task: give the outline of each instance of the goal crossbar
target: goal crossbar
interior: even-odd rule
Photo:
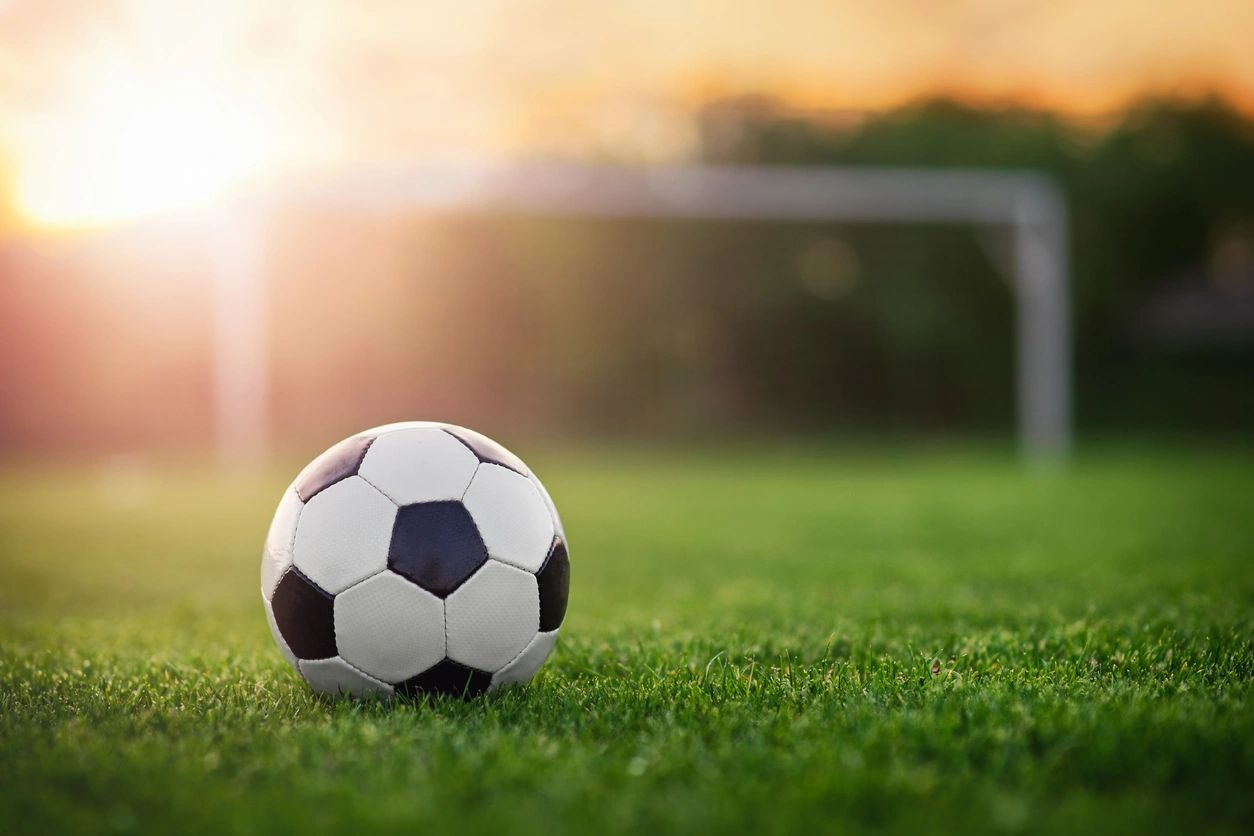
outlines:
[[[538,163],[517,165],[380,166],[293,188],[247,212],[232,213],[219,240],[219,315],[216,386],[219,445],[225,458],[255,457],[265,446],[267,427],[267,370],[264,361],[264,234],[266,214],[276,208],[308,206],[381,215],[411,212],[499,212],[550,216],[829,222],[958,224],[1004,227],[1013,241],[1012,284],[1015,299],[1017,425],[1021,452],[1032,463],[1065,462],[1072,444],[1072,405],[1068,221],[1066,203],[1053,181],[1033,171],[839,167],[674,165],[645,167]]]

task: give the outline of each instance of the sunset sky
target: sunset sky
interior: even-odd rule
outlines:
[[[202,201],[240,182],[284,170],[395,158],[438,159],[524,152],[609,153],[629,159],[675,158],[691,147],[691,106],[706,99],[748,92],[767,93],[804,109],[874,109],[932,92],[949,92],[980,100],[1018,100],[1087,115],[1105,112],[1141,93],[1223,93],[1246,109],[1254,108],[1254,4],[1246,0],[1153,0],[1146,2],[959,0],[881,0],[877,3],[782,0],[756,4],[694,0],[606,4],[555,0],[461,4],[337,0],[176,2],[154,0],[0,0],[0,181],[21,215],[51,224],[121,217]]]

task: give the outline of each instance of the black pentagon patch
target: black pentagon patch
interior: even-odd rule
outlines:
[[[354,436],[338,443],[320,455],[302,470],[296,481],[296,492],[302,501],[307,502],[314,496],[332,485],[356,474],[374,438],[370,436]]]
[[[475,431],[456,426],[444,425],[444,430],[456,438],[476,455],[480,461],[499,465],[515,471],[524,476],[529,476],[530,472],[524,462],[517,456],[495,441]]]
[[[434,697],[443,695],[469,698],[484,693],[491,684],[491,675],[446,658],[422,673],[395,686],[399,692],[409,697],[422,696]]]
[[[333,597],[292,567],[283,575],[272,596],[271,607],[280,632],[293,654],[300,659],[321,659],[336,656],[337,650],[334,627]]]
[[[567,547],[562,537],[557,536],[545,562],[537,575],[540,603],[540,632],[547,632],[557,629],[563,621],[567,609],[570,574],[570,567]]]
[[[388,568],[412,581],[424,589],[442,598],[450,594],[486,562],[488,556],[486,547],[470,514],[460,501],[439,501],[407,505],[400,508],[395,519],[388,557]]]

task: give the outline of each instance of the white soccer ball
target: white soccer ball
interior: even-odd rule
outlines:
[[[312,461],[284,493],[269,530],[261,563],[261,589],[267,620],[280,651],[315,691],[335,695],[452,694],[470,697],[503,684],[529,681],[552,651],[568,604],[569,564],[565,535],[555,507],[543,485],[516,455],[478,432],[447,424],[411,421],[368,430],[338,443]]]

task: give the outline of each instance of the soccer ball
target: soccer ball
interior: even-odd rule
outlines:
[[[555,506],[542,484],[516,455],[478,432],[447,424],[410,421],[369,430],[339,442],[311,462],[283,494],[268,533],[261,562],[261,589],[267,620],[280,651],[315,691],[333,695],[453,694],[468,697],[507,683],[525,682],[533,676],[553,649],[568,604],[569,566],[566,539]]]

